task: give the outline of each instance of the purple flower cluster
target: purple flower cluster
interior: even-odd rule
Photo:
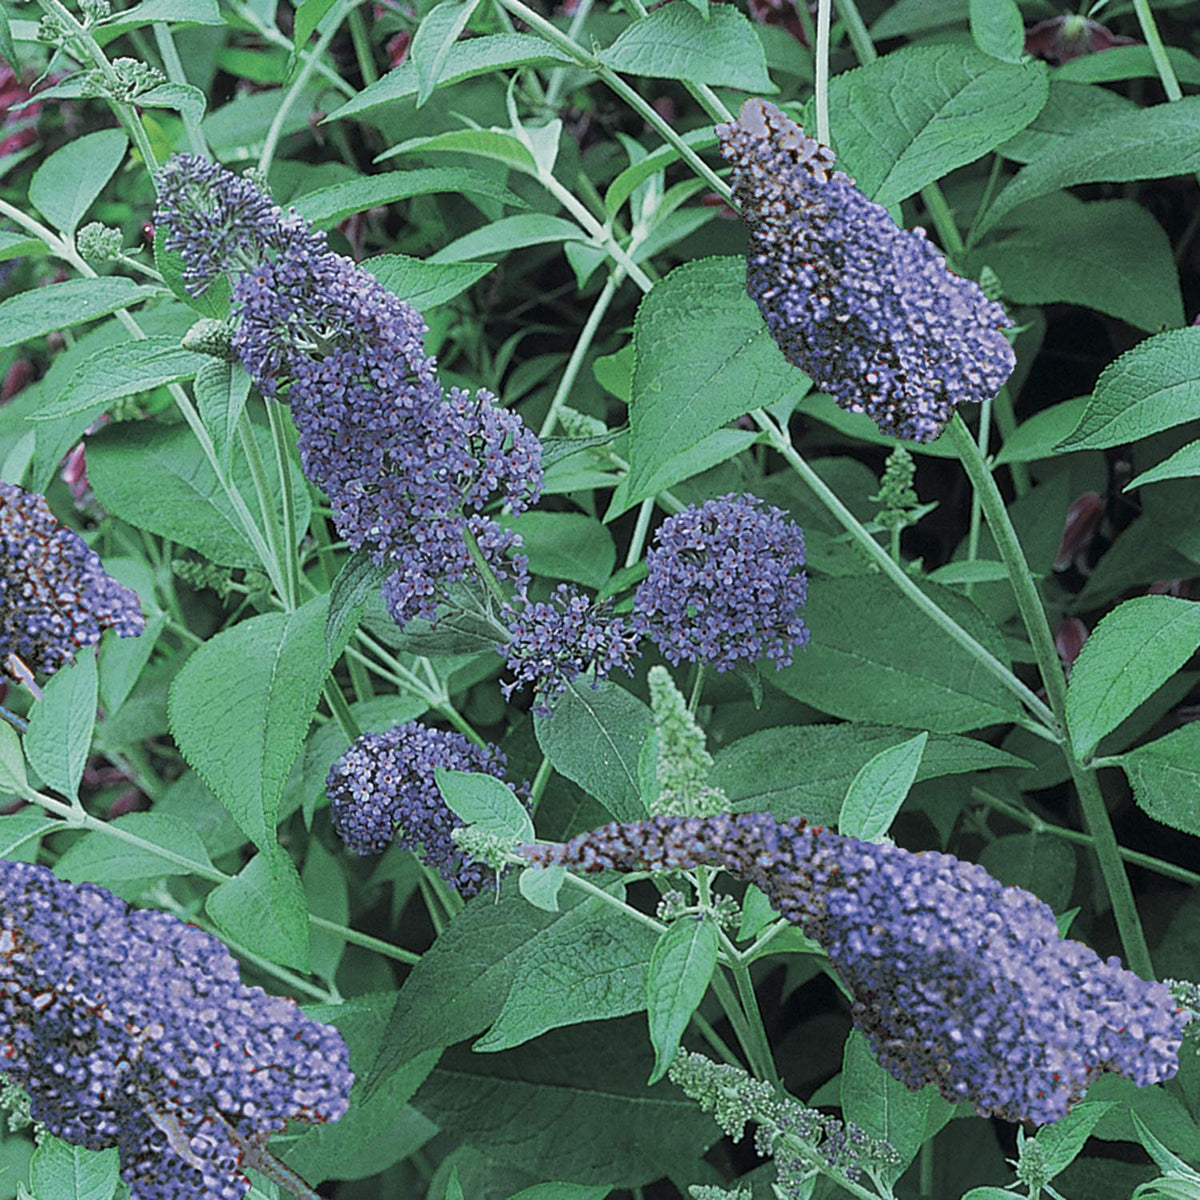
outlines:
[[[910,1088],[933,1084],[948,1101],[969,1100],[980,1114],[1048,1124],[1061,1118],[1103,1072],[1117,1073],[1142,1086],[1175,1076],[1184,1020],[1164,984],[1147,982],[1079,943],[1060,939],[1050,907],[1020,888],[1003,886],[979,866],[936,852],[914,853],[896,846],[867,843],[794,819],[780,822],[767,813],[701,818],[658,817],[631,824],[612,823],[563,844],[522,846],[518,851],[535,864],[576,866],[586,871],[690,869],[703,864],[721,867],[760,887],[784,916],[822,944],[852,996],[852,1018],[869,1040],[882,1065]]]
[[[456,387],[445,396],[423,342],[422,316],[351,260],[327,250],[324,235],[312,230],[293,212],[285,215],[254,185],[194,156],[180,156],[165,167],[157,220],[168,230],[167,245],[180,250],[188,266],[189,286],[203,286],[222,268],[236,274],[233,297],[240,320],[232,345],[262,394],[287,400],[299,434],[299,450],[305,475],[329,496],[338,531],[354,549],[367,548],[378,563],[395,562],[397,569],[386,593],[392,615],[401,625],[415,616],[435,619],[438,585],[458,580],[473,569],[464,540],[469,530],[498,574],[522,579],[523,566],[504,557],[520,543],[482,510],[498,503],[517,513],[538,499],[542,481],[541,444],[516,415],[496,407],[492,394],[482,390],[474,397]]]
[[[699,660],[725,672],[741,660],[755,660],[766,654],[779,668],[791,664],[793,647],[807,643],[809,635],[800,614],[806,598],[803,531],[776,508],[765,508],[756,496],[730,494],[675,514],[663,522],[647,555],[648,575],[636,592],[634,610],[638,631],[648,634],[671,663]]]
[[[120,637],[138,636],[146,624],[136,594],[106,574],[98,557],[73,530],[59,526],[43,496],[0,482],[0,670],[13,654],[34,672],[53,673],[72,659],[79,649],[97,643],[103,630],[112,627]]]
[[[335,830],[350,849],[359,854],[380,853],[392,844],[415,852],[465,898],[473,897],[492,880],[486,865],[466,857],[450,835],[457,820],[442,796],[433,774],[437,767],[460,771],[485,772],[503,780],[505,755],[493,746],[479,747],[457,732],[444,731],[413,721],[385,732],[363,734],[331,768],[326,783]]]
[[[716,126],[723,155],[733,163],[734,194],[749,230],[747,289],[788,361],[800,368],[849,412],[866,412],[885,433],[923,443],[936,438],[959,402],[980,402],[995,395],[1012,371],[1016,358],[1002,330],[1012,324],[998,304],[988,300],[975,282],[953,275],[922,229],[901,230],[883,207],[868,200],[843,172],[830,172],[835,156],[767,101],[747,100],[737,121]]]
[[[241,984],[237,964],[219,940],[166,914],[131,908],[97,885],[67,885],[43,867],[0,860],[0,1070],[29,1094],[31,1115],[68,1142],[95,1150],[119,1147],[123,1176],[136,1200],[239,1200],[250,1188],[241,1166],[290,1120],[320,1123],[337,1120],[346,1112],[352,1079],[346,1046],[337,1031],[307,1018],[293,1002]]]
[[[639,633],[630,622],[606,613],[604,604],[591,600],[571,585],[559,584],[547,602],[532,601],[523,587],[514,602],[505,606],[504,615],[512,639],[500,649],[514,678],[500,687],[507,700],[524,683],[534,686],[538,712],[548,716],[550,702],[583,673],[591,671],[597,681],[618,667],[631,674],[633,658],[638,654]]]

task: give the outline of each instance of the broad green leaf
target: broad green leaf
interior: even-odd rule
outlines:
[[[216,0],[144,0],[141,4],[115,14],[111,20],[96,31],[106,41],[113,39],[115,29],[120,34],[137,27],[155,23],[205,25],[218,26],[224,24]]]
[[[464,1194],[462,1188],[458,1175],[457,1167],[453,1167],[446,1184],[444,1200],[465,1200]]]
[[[642,747],[654,727],[649,707],[620,686],[606,680],[594,689],[583,676],[568,685],[556,702],[551,717],[534,716],[534,726],[539,745],[555,769],[601,802],[616,819],[626,821],[641,819],[647,815],[640,788],[638,762]]]
[[[7,722],[0,720],[0,790],[18,796],[24,795],[28,782],[25,764],[25,757],[21,741],[16,732]]]
[[[165,245],[167,234],[165,226],[159,225],[156,229],[153,247],[155,265],[164,278],[164,282],[174,296],[203,317],[216,320],[223,320],[229,315],[232,291],[228,276],[224,274],[218,275],[198,296],[189,292],[183,282],[184,261],[180,250],[167,250]]]
[[[41,337],[54,330],[72,327],[134,305],[162,293],[155,287],[138,285],[124,276],[76,279],[24,291],[0,303],[0,349]]]
[[[511,1198],[511,1200],[603,1200],[612,1191],[606,1184],[597,1187],[557,1182],[539,1184],[523,1190]]]
[[[61,820],[44,815],[40,809],[28,809],[0,817],[0,859],[28,862],[35,862],[40,846],[41,838],[46,834],[63,828]],[[0,781],[0,791],[7,785]]]
[[[770,94],[778,91],[768,75],[763,49],[748,18],[731,6],[715,6],[707,19],[692,6],[666,5],[629,24],[612,45],[598,53],[599,60],[616,71],[653,78],[666,78],[737,89],[751,93]]]
[[[115,1148],[97,1152],[72,1144],[47,1133],[41,1139],[30,1163],[30,1181],[38,1196],[60,1200],[111,1200],[118,1184],[119,1163],[118,1152]]]
[[[921,1145],[948,1121],[955,1109],[930,1086],[912,1091],[879,1065],[865,1037],[854,1029],[846,1042],[841,1080],[841,1097],[844,1120],[860,1125],[869,1135],[889,1142],[901,1157],[901,1167],[880,1173],[892,1184],[916,1155]]]
[[[377,206],[387,205],[416,196],[451,192],[480,197],[518,208],[528,208],[527,204],[507,188],[480,172],[458,167],[439,167],[402,171],[392,171],[358,178],[329,186],[307,194],[295,202],[296,211],[318,228],[330,228],[349,216]],[[0,319],[4,316],[0,304]]]
[[[1109,364],[1100,376],[1090,400],[1076,428],[1057,445],[1056,450],[1103,449],[1147,436],[1193,419],[1196,395],[1200,394],[1200,327],[1170,330],[1147,339]]]
[[[350,919],[349,887],[343,865],[346,856],[336,856],[327,849],[319,837],[310,837],[301,874],[308,910],[312,915],[341,926],[346,926]],[[310,931],[311,954],[310,959],[312,973],[323,979],[334,981],[347,945],[345,937],[331,930],[314,926]]]
[[[986,1187],[973,1188],[962,1196],[962,1200],[1013,1200],[1013,1193],[998,1187],[984,1186]]]
[[[1017,206],[1060,189],[1093,182],[1118,183],[1190,174],[1200,168],[1200,96],[1189,96],[1176,103],[1165,103],[1121,114],[1089,126],[1064,141],[1055,153],[1038,159],[1025,168],[1001,192],[976,227],[980,236]]]
[[[1122,489],[1127,492],[1141,486],[1173,479],[1194,477],[1200,474],[1200,439],[1186,445],[1154,467],[1138,475]]]
[[[1035,894],[1057,912],[1063,911],[1070,899],[1077,871],[1076,852],[1071,844],[1053,836],[1027,833],[1004,835],[988,843],[980,853],[978,861],[992,876],[1007,886],[1017,886]]]
[[[523,897],[536,907],[548,912],[559,912],[558,896],[565,879],[565,868],[556,866],[550,867],[529,867],[522,870],[518,878],[519,889]]]
[[[1129,599],[1103,618],[1089,636],[1074,665],[1067,691],[1066,718],[1076,755],[1087,758],[1103,736],[1112,730],[1183,666],[1200,645],[1200,603],[1160,594]]]
[[[149,660],[168,619],[166,612],[160,612],[149,617],[144,631],[136,638],[121,638],[111,635],[104,637],[100,643],[99,666],[99,696],[107,718],[114,716],[129,695]]]
[[[905,742],[882,750],[860,769],[849,788],[838,819],[838,832],[873,842],[886,834],[915,780],[929,736],[923,733]]]
[[[63,391],[30,416],[36,421],[53,421],[69,416],[80,416],[80,428],[85,426],[115,400],[150,390],[165,384],[190,379],[213,362],[211,357],[182,349],[176,339],[169,337],[156,337],[122,342],[99,351],[80,365]]]
[[[1135,1111],[1132,1115],[1132,1123],[1136,1131],[1138,1139],[1159,1168],[1166,1172],[1175,1172],[1186,1174],[1194,1170],[1168,1149],[1153,1134],[1139,1115]]]
[[[657,939],[653,930],[638,922],[621,919],[607,903],[588,897],[536,939],[517,967],[500,1012],[487,1034],[472,1045],[476,1052],[499,1052],[527,1042],[553,1028],[624,1016],[643,1010],[647,1005],[646,976]],[[549,875],[552,869],[526,871],[529,876]]]
[[[453,54],[447,58],[437,85],[446,86],[483,74],[523,66],[535,67],[569,65],[573,62],[541,38],[530,34],[503,33],[465,39],[455,45]],[[419,85],[416,65],[409,59],[330,114],[327,121],[359,116],[417,94]]]
[[[139,812],[125,815],[112,822],[112,826],[162,848],[166,853],[158,854],[102,832],[91,832],[73,844],[56,864],[55,870],[59,876],[73,883],[89,882],[111,887],[133,881],[146,881],[168,876],[196,874],[214,868],[198,832],[177,817],[155,812]]]
[[[1159,71],[1150,48],[1141,44],[1109,47],[1103,54],[1085,54],[1057,66],[1054,71],[1054,78],[1093,83],[1104,83],[1139,78],[1158,78]],[[1181,82],[1187,84],[1200,84],[1200,60],[1179,46],[1165,46],[1166,55]]]
[[[1009,63],[1020,63],[1024,50],[1025,32],[1022,14],[1015,0],[969,0],[969,20],[972,37],[979,49],[990,56]]]
[[[717,964],[718,938],[715,924],[710,919],[687,916],[674,921],[660,936],[652,954],[646,985],[647,1010],[650,1038],[655,1050],[655,1064],[647,1082],[651,1085],[663,1078],[679,1050],[680,1039],[691,1017],[704,997]]]
[[[499,256],[511,250],[550,243],[587,240],[587,234],[574,222],[551,214],[537,213],[525,213],[499,219],[456,239],[440,249],[428,259],[431,263],[444,264],[459,263],[480,257]]]
[[[797,411],[805,416],[822,422],[842,433],[858,440],[885,447],[890,450],[896,447],[897,439],[882,433],[871,419],[863,413],[852,413],[840,408],[827,393],[811,390],[798,404]],[[907,442],[905,448],[914,454],[945,458],[955,457],[947,439],[938,438],[928,443]]]
[[[309,922],[306,898],[299,874],[290,856],[280,847],[275,846],[256,855],[236,876],[221,884],[207,896],[206,911],[226,938],[269,960],[306,973],[310,970]]]
[[[418,28],[410,49],[410,56],[416,68],[418,81],[417,108],[423,106],[436,86],[451,55],[452,48],[478,6],[479,0],[446,0],[425,15]]]
[[[308,44],[312,34],[337,1],[335,0],[299,0],[295,14],[292,40],[294,49],[298,52]]]
[[[1056,76],[1051,79],[1047,104],[1030,125],[998,148],[999,153],[1015,162],[1026,164],[1046,155],[1056,153],[1066,139],[1073,136],[1084,128],[1134,110],[1138,107],[1127,98],[1106,88],[1080,83],[1067,82]]]
[[[164,108],[176,111],[185,117],[198,123],[203,119],[207,105],[206,96],[201,89],[192,85],[181,83],[170,82],[161,84],[138,95],[137,104],[139,108]]]
[[[634,332],[635,367],[630,412],[630,467],[627,487],[631,495],[645,495],[645,483],[652,480],[662,465],[728,422],[751,410],[802,396],[810,385],[808,378],[787,362],[773,342],[755,304],[745,295],[744,259],[731,257],[696,260],[675,269],[644,298],[638,310]]]
[[[38,701],[31,712],[23,747],[29,764],[45,783],[68,798],[75,799],[89,752],[96,716],[98,685],[95,653],[89,646],[80,649],[73,663],[60,669],[45,686],[44,698]]]
[[[979,158],[1030,124],[1044,106],[1049,91],[1044,63],[1013,64],[1000,62],[970,45],[947,43],[904,47],[869,64],[832,77],[829,88],[830,109],[838,115],[834,128],[835,149],[862,191],[881,205],[893,206],[953,170]]]
[[[765,677],[783,691],[834,716],[927,729],[936,732],[960,732],[1013,719],[1020,711],[1019,701],[989,673],[881,575],[811,580],[804,618],[811,631],[811,641],[789,667]],[[970,602],[950,590],[926,582],[921,589],[1001,662],[1008,661],[997,629]]]
[[[231,461],[231,452],[237,433],[238,423],[247,401],[251,383],[250,376],[240,364],[209,359],[196,373],[194,388],[197,408],[206,429],[216,448],[218,457],[228,471]]]
[[[1064,1118],[1039,1130],[1035,1139],[1045,1156],[1046,1177],[1052,1179],[1068,1167],[1078,1155],[1098,1122],[1114,1105],[1110,1103],[1085,1102],[1076,1105]]]
[[[23,257],[34,257],[47,252],[45,244],[41,240],[28,235],[9,231],[0,231],[0,262]]]
[[[331,656],[336,648],[343,646],[358,624],[368,597],[394,572],[394,564],[377,565],[367,550],[360,550],[353,553],[344,563],[331,587],[325,629],[326,644]]]
[[[268,613],[242,622],[215,636],[193,653],[171,685],[169,708],[172,732],[181,751],[259,849],[274,846],[276,821],[285,781],[307,733],[329,667],[323,633],[328,596],[321,595],[291,613]]]
[[[1180,1098],[1160,1086],[1138,1087],[1132,1080],[1113,1074],[1106,1074],[1092,1083],[1088,1093],[1089,1101],[1098,1102],[1113,1101],[1115,1106],[1104,1114],[1093,1130],[1093,1136],[1110,1141],[1136,1141],[1136,1134],[1132,1118],[1136,1113],[1158,1139],[1191,1161],[1200,1160],[1200,1132]]]
[[[674,146],[668,144],[659,147],[622,171],[609,186],[605,193],[605,209],[609,216],[614,216],[629,197],[645,180],[662,171],[679,159],[680,155]],[[716,144],[716,136],[710,125],[681,134],[683,142],[695,151],[707,150]]]
[[[800,815],[816,824],[835,826],[847,791],[859,770],[882,751],[902,745],[913,736],[907,730],[870,725],[842,723],[776,727],[752,733],[721,749],[716,755],[710,782],[725,791],[734,812],[770,811],[780,819]],[[962,736],[931,733],[917,769],[916,782],[941,776],[1023,765],[1023,761],[981,741]]]
[[[1115,760],[1126,773],[1139,806],[1152,818],[1181,831],[1200,837],[1200,723],[1192,722],[1165,736],[1117,756]]]
[[[436,767],[434,773],[437,785],[450,810],[468,825],[474,825],[484,832],[506,839],[515,838],[521,841],[531,841],[534,835],[532,819],[511,788],[490,774],[479,772],[452,771],[442,767]]]
[[[0,54],[14,71],[19,74],[22,68],[17,58],[9,18],[7,12],[0,11]]]
[[[975,277],[986,264],[998,275],[1005,298],[1024,304],[1063,302],[1088,306],[1151,332],[1184,324],[1183,302],[1170,241],[1160,225],[1143,207],[1126,199],[1079,204],[1065,223],[1031,223],[978,247],[967,257],[966,272]]]
[[[1005,581],[1008,577],[1008,572],[1003,563],[991,560],[969,560],[949,563],[931,572],[928,577],[936,583],[951,585]]]
[[[895,0],[870,27],[871,36],[876,42],[901,36],[942,28],[959,23],[967,23],[969,16],[969,0]]]
[[[461,294],[494,269],[494,263],[474,262],[437,263],[404,255],[388,254],[365,260],[361,266],[375,277],[387,288],[420,312],[426,312],[452,299]]]
[[[235,511],[190,430],[184,426],[161,426],[151,422],[123,423],[88,439],[88,477],[104,509],[138,527],[192,548],[219,565],[260,569],[260,558],[245,536]],[[295,471],[292,476],[297,538],[306,530],[312,506],[306,482]],[[258,426],[252,431],[262,450],[273,495],[279,495],[278,474],[268,432]],[[254,496],[254,484],[245,455],[233,455],[233,479],[243,496]]]
[[[29,187],[29,202],[57,229],[68,237],[73,237],[83,217],[111,179],[125,155],[128,143],[125,132],[120,128],[101,130],[70,140],[46,159],[34,174]]]
[[[1077,426],[1089,402],[1089,397],[1078,397],[1054,405],[1037,413],[1021,423],[1013,435],[1007,438],[996,457],[997,466],[1018,462],[1029,462],[1052,457],[1058,452],[1056,448]]]
[[[529,568],[534,574],[552,579],[573,581],[598,590],[607,582],[616,564],[616,548],[609,530],[594,518],[581,513],[533,511],[505,519],[504,523],[524,539],[523,553],[529,556]]]
[[[587,1185],[600,1183],[614,1188],[641,1187],[665,1175],[695,1179],[700,1156],[721,1135],[713,1121],[675,1087],[644,1085],[651,1068],[649,1049],[638,1017],[616,1024],[605,1022],[551,1031],[539,1039],[502,1054],[481,1055],[462,1045],[450,1049],[413,1100],[414,1106],[433,1121],[446,1137],[472,1145],[498,1164],[526,1169],[535,1162],[539,1174]],[[521,1112],[521,1121],[497,1120],[497,1113]]]

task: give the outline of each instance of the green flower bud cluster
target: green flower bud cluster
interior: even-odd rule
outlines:
[[[714,761],[706,749],[704,735],[666,669],[658,665],[649,671],[651,707],[655,722],[658,757],[656,776],[661,791],[650,806],[652,815],[692,816],[714,815],[728,810],[728,800],[721,790],[707,785]]]
[[[886,463],[879,492],[870,498],[880,504],[881,508],[875,519],[882,526],[890,530],[902,529],[914,523],[918,516],[916,510],[921,503],[913,485],[915,476],[915,462],[912,455],[902,447],[898,447],[890,453]]]
[[[76,246],[81,256],[88,262],[95,265],[103,265],[117,261],[123,256],[123,238],[120,230],[107,226],[100,222],[90,222],[78,231],[76,238]]]

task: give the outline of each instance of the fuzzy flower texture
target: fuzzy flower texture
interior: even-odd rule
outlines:
[[[953,274],[922,229],[900,230],[883,207],[868,200],[845,173],[831,171],[835,156],[767,101],[746,100],[737,121],[717,126],[722,152],[733,164],[734,193],[748,228],[747,289],[788,361],[803,370],[846,411],[867,413],[886,434],[923,443],[935,440],[959,403],[993,398],[1010,374],[1016,359],[1002,330],[1012,324],[998,304],[987,299],[976,283]]]
[[[292,211],[284,214],[256,184],[198,156],[182,155],[162,168],[156,221],[165,229],[165,245],[183,255],[187,287],[200,292],[222,272],[232,273],[234,310],[239,319],[232,346],[262,394],[288,402],[298,433],[304,474],[329,496],[337,529],[353,549],[368,549],[377,563],[396,566],[384,592],[392,615],[401,625],[414,617],[436,618],[440,583],[459,581],[474,570],[463,536],[470,529],[494,572],[520,582],[524,577],[524,560],[512,556],[520,541],[482,510],[495,502],[517,513],[536,501],[542,482],[541,445],[516,414],[497,408],[491,393],[444,392],[423,342],[422,315],[349,259],[328,250],[325,236]]]
[[[293,1002],[241,984],[236,963],[219,940],[166,914],[134,909],[97,885],[66,885],[45,868],[6,860],[0,864],[0,1071],[29,1094],[31,1115],[68,1142],[94,1150],[119,1148],[122,1175],[136,1200],[239,1200],[251,1186],[242,1169],[290,1119],[324,1124],[345,1114],[352,1080],[346,1046],[336,1030],[308,1019]]]
[[[1143,1086],[1175,1076],[1185,1017],[1163,984],[1145,981],[1078,942],[1060,939],[1051,908],[1023,889],[1003,886],[980,867],[945,854],[863,842],[796,819],[781,821],[766,813],[700,818],[657,817],[640,823],[612,824],[557,845],[526,845],[518,851],[536,865],[569,865],[585,870],[677,870],[712,864],[759,886],[782,914],[823,946],[852,996],[852,1016],[886,1070],[913,1089],[931,1083],[949,1101],[968,1100],[979,1114],[1044,1124],[1061,1119],[1100,1074],[1111,1071]]]
[[[33,671],[51,674],[73,659],[78,650],[98,642],[104,629],[112,627],[120,637],[138,636],[146,625],[136,594],[106,574],[98,557],[74,531],[59,525],[42,496],[0,481],[0,647],[0,665],[14,655]]]

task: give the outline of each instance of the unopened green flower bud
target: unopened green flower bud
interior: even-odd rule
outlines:
[[[123,249],[123,240],[120,230],[107,226],[100,222],[91,222],[80,229],[76,237],[76,246],[81,256],[88,262],[95,265],[103,265],[116,261],[121,257]]]

